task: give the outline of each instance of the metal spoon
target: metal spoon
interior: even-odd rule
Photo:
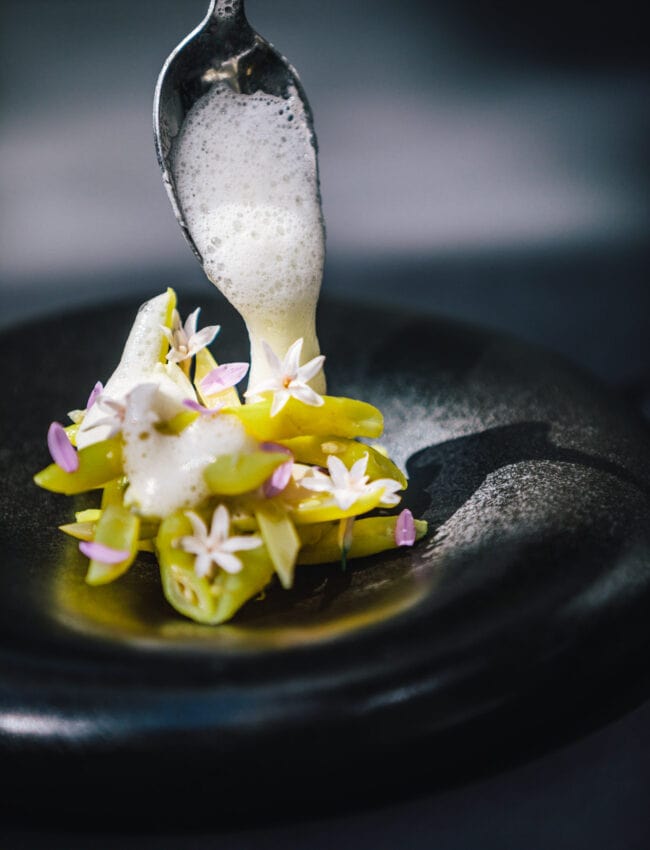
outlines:
[[[163,181],[175,215],[187,240],[202,265],[203,259],[193,240],[186,223],[176,189],[171,166],[172,147],[192,106],[215,84],[226,82],[238,93],[251,94],[261,91],[279,97],[297,97],[301,99],[312,146],[317,152],[312,113],[296,71],[274,47],[251,28],[245,16],[243,0],[211,0],[207,15],[201,24],[178,45],[165,62],[158,79],[154,99],[154,129],[157,158],[162,171]]]

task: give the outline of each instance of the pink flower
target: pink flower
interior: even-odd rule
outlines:
[[[395,542],[397,546],[412,546],[416,538],[416,531],[413,517],[410,509],[405,509],[399,514],[395,529]]]
[[[63,426],[57,422],[52,422],[48,429],[47,442],[49,451],[54,462],[62,469],[66,472],[71,473],[77,471],[79,467],[79,460],[78,455],[69,438]]]
[[[218,366],[209,373],[201,382],[201,391],[206,394],[213,394],[224,390],[234,386],[242,380],[248,372],[249,364],[241,362],[235,362]]]
[[[211,416],[219,412],[224,406],[224,404],[219,404],[212,408],[205,407],[198,402],[192,399],[184,399],[183,404],[186,408],[203,416]]]
[[[91,541],[82,541],[79,545],[80,551],[89,558],[104,564],[112,565],[121,563],[130,557],[130,552],[126,550],[118,550],[102,543]]]
[[[179,313],[174,309],[171,329],[161,325],[161,329],[170,344],[170,348],[166,358],[168,362],[177,363],[189,359],[212,342],[219,331],[221,326],[208,326],[197,332],[197,324],[200,308],[196,308],[188,317],[184,325],[182,324]]]
[[[264,451],[288,454],[289,460],[276,468],[270,478],[265,481],[263,485],[263,493],[266,498],[272,498],[280,494],[287,486],[291,478],[294,463],[293,456],[290,450],[284,446],[271,442],[262,442],[259,447]]]

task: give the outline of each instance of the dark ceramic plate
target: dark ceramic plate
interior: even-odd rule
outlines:
[[[222,812],[282,806],[320,794],[354,799],[403,782],[407,763],[409,776],[466,777],[514,749],[529,752],[555,728],[575,728],[575,720],[621,710],[650,635],[650,451],[644,427],[602,389],[555,357],[501,337],[443,321],[325,301],[319,323],[332,393],[363,398],[381,407],[386,417],[385,445],[411,476],[405,504],[430,521],[430,536],[414,549],[354,562],[345,574],[336,566],[302,568],[292,592],[272,588],[263,601],[250,602],[229,625],[209,629],[182,619],[164,601],[155,564],[145,557],[117,584],[92,590],[83,583],[84,565],[73,544],[54,530],[83,502],[47,494],[31,484],[31,474],[48,461],[44,435],[49,421],[82,404],[95,379],[109,376],[137,307],[132,303],[62,316],[8,332],[0,340],[3,383],[0,609],[0,765],[4,806],[143,812],[147,788],[165,813],[208,819],[217,798]],[[246,339],[240,321],[223,301],[213,299],[203,318],[224,325],[214,351],[222,361],[247,359]]]

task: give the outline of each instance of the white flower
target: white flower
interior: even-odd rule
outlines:
[[[330,493],[339,508],[346,511],[359,499],[372,493],[382,489],[381,505],[392,506],[399,502],[400,498],[396,495],[396,491],[402,489],[401,484],[394,479],[378,479],[369,483],[369,477],[366,473],[369,455],[365,453],[360,459],[355,462],[349,470],[337,456],[330,455],[327,462],[329,475],[305,476],[300,481],[301,486],[312,491]]]
[[[229,536],[230,528],[230,516],[227,508],[223,505],[219,505],[214,512],[209,533],[201,517],[191,511],[186,511],[185,514],[192,524],[194,535],[180,538],[176,545],[184,551],[195,555],[195,572],[200,577],[212,576],[215,564],[228,573],[233,574],[240,572],[243,566],[241,560],[232,553],[236,552],[255,549],[262,545],[261,538],[253,535],[241,536]]]
[[[143,383],[135,386],[122,401],[101,394],[96,397],[94,404],[107,415],[99,419],[89,426],[89,431],[99,427],[105,427],[109,429],[103,439],[109,439],[122,432],[129,404],[137,416],[146,425],[150,425],[159,421],[159,417],[153,408],[153,404],[158,392],[157,384],[150,383]]]
[[[196,327],[200,308],[196,308],[187,318],[184,327],[177,309],[173,311],[172,324],[171,329],[161,325],[161,330],[169,342],[170,348],[166,358],[168,362],[179,363],[192,357],[212,342],[219,331],[221,326],[208,326],[197,332]]]
[[[300,338],[290,346],[282,363],[266,341],[262,342],[263,347],[272,377],[249,389],[244,396],[248,398],[258,396],[263,392],[273,392],[273,400],[270,412],[271,417],[275,416],[285,405],[291,397],[311,406],[320,406],[324,403],[323,398],[308,385],[308,381],[312,380],[322,368],[325,359],[324,355],[319,355],[300,367],[300,359],[304,338]]]
[[[96,406],[107,415],[98,420],[91,425],[88,430],[91,430],[101,426],[107,426],[109,430],[104,439],[112,438],[121,432],[123,426],[126,413],[126,403],[101,395],[95,401]]]

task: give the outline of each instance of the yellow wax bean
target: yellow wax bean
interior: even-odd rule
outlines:
[[[249,600],[260,594],[266,587],[274,576],[274,565],[265,547],[261,546],[256,549],[236,553],[243,565],[241,572],[233,575],[220,571],[212,586],[212,593],[216,595],[216,608],[213,623],[222,623],[229,619]]]
[[[93,444],[83,449],[78,452],[79,468],[74,472],[67,473],[56,464],[52,464],[35,475],[34,480],[38,486],[51,491],[68,495],[72,495],[99,488],[122,474],[122,450],[120,438],[114,438]]]
[[[310,435],[281,440],[281,444],[289,449],[297,462],[326,467],[328,457],[333,455],[341,459],[348,469],[365,454],[368,454],[368,463],[366,471],[371,480],[382,478],[390,478],[398,481],[405,489],[407,485],[407,479],[395,464],[387,457],[375,449],[369,446],[350,439],[340,437]]]
[[[96,524],[95,522],[86,522],[79,522],[66,524],[59,526],[59,529],[69,536],[73,537],[80,540],[90,541],[93,540]]]
[[[127,558],[118,564],[106,564],[96,560],[91,560],[86,577],[87,584],[100,585],[113,581],[126,572],[133,562],[137,554],[140,522],[139,517],[117,504],[110,504],[103,510],[102,515],[95,528],[94,542],[100,543],[117,550],[123,550],[129,553]]]
[[[106,484],[103,490],[101,504],[102,511],[103,510],[110,505],[116,505],[123,506],[123,496],[126,484],[125,479],[121,477]]]
[[[169,286],[166,291],[167,298],[163,320],[164,326],[171,329],[173,321],[173,312],[177,304],[177,297],[175,291]],[[159,359],[160,362],[165,363],[167,353],[169,349],[169,343],[164,333],[161,336]]]
[[[275,441],[304,435],[317,434],[326,435],[333,434],[344,437],[379,437],[383,430],[383,417],[378,409],[364,402],[341,397],[323,396],[324,402],[320,407],[309,406],[292,397],[275,417],[270,416],[271,399],[235,408],[228,408],[227,412],[237,415],[249,433],[260,441]]]
[[[287,461],[287,455],[283,453],[256,451],[257,452],[225,454],[220,456],[204,470],[204,478],[212,493],[222,495],[237,495],[251,491],[263,484],[272,474],[276,468]]]
[[[73,423],[65,427],[64,429],[69,439],[73,446],[76,446],[76,436],[79,429],[81,422],[77,423]]]
[[[159,523],[150,521],[141,521],[140,528],[140,540],[149,539],[153,539],[157,536],[159,528]]]
[[[96,523],[99,519],[101,515],[101,509],[87,509],[81,511],[75,512],[75,518],[78,523]]]
[[[78,522],[59,526],[59,529],[67,535],[79,540],[92,541],[95,535],[96,523],[92,522]],[[144,551],[153,553],[155,551],[153,538],[155,537],[155,532],[149,535],[145,529],[141,527],[138,543],[138,551]]]
[[[276,572],[284,588],[288,589],[292,587],[293,583],[296,560],[301,543],[293,523],[281,505],[268,500],[258,504],[255,514],[263,540]]]
[[[264,546],[248,551],[236,553],[243,566],[239,573],[232,575],[216,568],[216,576],[212,581],[197,576],[194,567],[195,556],[183,551],[174,545],[181,537],[192,534],[192,525],[181,511],[169,516],[162,522],[156,541],[156,550],[160,566],[164,593],[170,604],[180,613],[202,624],[217,624],[227,621],[247,601],[261,592],[273,577],[273,564]]]
[[[155,425],[156,430],[161,434],[170,435],[178,435],[199,418],[200,414],[196,412],[188,410],[183,410],[178,413],[169,420]]]
[[[396,548],[395,537],[396,516],[374,517],[356,520],[353,528],[351,545],[346,558],[359,558]],[[314,540],[313,527],[305,527],[304,541],[298,556],[298,565],[327,563],[338,560],[342,555],[338,542],[338,524],[329,524],[323,528],[317,540]],[[415,520],[416,540],[421,539],[427,532],[427,521]],[[303,528],[299,528],[299,534],[303,539]]]

